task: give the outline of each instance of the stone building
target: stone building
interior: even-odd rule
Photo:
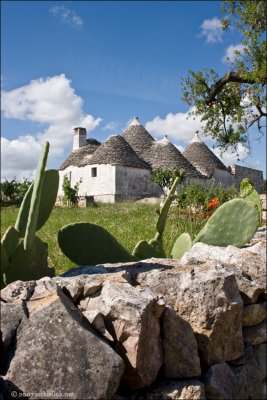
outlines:
[[[230,166],[226,167],[219,159],[199,137],[197,133],[192,140],[182,153],[192,165],[207,178],[211,181],[219,184],[225,187],[233,185],[239,188],[241,182],[243,178],[249,178],[253,183],[258,192],[262,194],[263,188],[263,172],[258,170],[237,165]]]
[[[242,176],[247,173],[242,167],[236,166],[231,169],[227,168],[204,143],[196,136],[182,154],[165,136],[162,140],[156,141],[139,122],[136,116],[127,129],[120,135],[109,136],[102,144],[94,138],[86,139],[86,129],[79,127],[74,129],[73,149],[61,166],[59,170],[60,179],[58,197],[63,196],[62,184],[65,174],[69,179],[72,186],[81,181],[79,188],[79,196],[93,196],[95,201],[106,202],[113,202],[124,199],[136,199],[144,197],[157,196],[162,195],[162,190],[156,184],[151,181],[151,174],[153,170],[161,168],[171,170],[175,168],[185,168],[187,182],[197,181],[202,182],[215,182],[227,186],[239,182],[238,175]],[[260,179],[260,171],[252,170],[249,177],[255,175]]]

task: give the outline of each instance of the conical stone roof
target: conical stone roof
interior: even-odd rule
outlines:
[[[148,132],[140,123],[137,117],[135,117],[131,124],[129,126],[123,133],[122,135],[124,139],[125,139],[138,155],[139,157],[143,158],[144,153],[148,150],[155,141],[154,139]]]
[[[144,155],[145,161],[149,163],[149,164],[153,170],[158,169],[163,169],[172,170],[176,168],[184,168],[187,177],[204,178],[204,177],[182,154],[168,139],[166,135],[161,141],[155,141],[149,149]]]
[[[222,163],[219,159],[208,147],[199,137],[197,133],[190,143],[183,152],[183,156],[199,171],[207,177],[210,178],[212,175],[215,169],[227,170],[226,166]]]
[[[146,162],[139,158],[137,154],[127,142],[121,135],[112,135],[107,138],[105,142],[101,145],[87,161],[86,164],[101,164],[120,165],[128,167],[147,169],[150,170],[150,166]]]
[[[87,164],[84,164],[84,160],[86,160],[86,157],[91,156],[97,149],[101,144],[100,142],[95,139],[91,138],[90,138],[86,140],[88,144],[78,149],[71,151],[71,152],[66,159],[62,164],[59,169],[59,170],[63,170],[67,168],[69,166],[76,166],[80,167]]]

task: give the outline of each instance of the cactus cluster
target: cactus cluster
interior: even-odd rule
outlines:
[[[45,224],[53,208],[57,195],[59,180],[59,175],[57,170],[49,170],[45,171],[45,168],[49,150],[49,143],[45,142],[41,156],[37,168],[35,180],[29,188],[24,198],[19,211],[15,226],[10,226],[5,233],[1,241],[1,287],[2,287],[16,280],[24,280],[38,279],[44,276],[54,276],[54,269],[48,267],[48,246],[36,236],[36,232]]]
[[[175,179],[162,207],[158,212],[158,219],[156,225],[156,233],[153,239],[149,241],[143,240],[139,241],[131,254],[108,232],[100,226],[88,223],[78,223],[70,224],[62,228],[58,234],[58,239],[59,245],[64,254],[73,262],[80,265],[91,265],[108,262],[121,262],[151,258],[165,258],[166,255],[163,244],[163,235],[170,206],[175,196],[174,196],[177,186],[184,177],[184,171],[181,170],[176,173]],[[173,246],[171,253],[172,258],[179,259],[197,242],[201,242],[217,246],[223,246],[232,245],[240,247],[246,244],[253,236],[260,223],[261,218],[260,216],[261,210],[259,197],[253,186],[242,191],[242,184],[240,198],[236,198],[225,203],[218,208],[208,220],[206,224],[193,240],[188,233],[184,233],[178,237]]]
[[[232,245],[238,247],[242,247],[252,238],[261,222],[262,207],[260,198],[252,183],[246,178],[241,182],[240,189],[240,198],[233,199],[223,204],[214,212],[205,225],[196,236],[193,241],[188,234],[183,234],[178,238],[173,247],[171,254],[173,258],[180,259],[186,251],[190,249],[192,245],[198,242],[202,242],[210,245],[219,246],[223,246]]]
[[[163,245],[163,234],[169,209],[174,197],[175,190],[178,184],[184,177],[184,170],[174,171],[175,179],[166,199],[160,211],[158,211],[158,218],[156,226],[156,232],[155,237],[148,242],[144,240],[139,241],[131,254],[118,242],[116,238],[100,226],[84,222],[71,224],[64,226],[58,233],[58,243],[63,253],[73,262],[79,265],[91,265],[108,262],[121,262],[137,260],[155,257],[160,258],[166,257]]]

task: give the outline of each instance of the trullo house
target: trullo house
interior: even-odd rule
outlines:
[[[65,174],[69,179],[72,186],[77,182],[81,181],[79,191],[79,196],[93,196],[95,201],[106,202],[113,202],[124,199],[135,199],[152,196],[157,196],[162,193],[161,189],[150,180],[152,171],[159,168],[171,170],[175,168],[183,168],[186,172],[187,181],[198,181],[202,182],[213,181],[227,185],[232,184],[235,180],[233,173],[228,169],[224,165],[204,143],[196,136],[185,150],[183,154],[170,142],[166,136],[160,141],[155,140],[140,123],[136,116],[127,129],[120,135],[109,136],[102,144],[95,139],[86,137],[86,130],[81,127],[74,128],[73,149],[59,169],[60,179],[58,196],[63,196],[62,184]]]

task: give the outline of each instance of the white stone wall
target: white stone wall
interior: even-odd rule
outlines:
[[[79,168],[75,166],[71,166],[62,171],[59,171],[60,178],[58,196],[63,196],[62,184],[65,174],[70,180],[72,188],[82,178],[79,189],[79,196],[94,196],[94,201],[105,202],[112,202],[123,199],[135,199],[152,196],[159,195],[161,194],[161,189],[150,180],[150,171],[144,169],[140,169],[120,166],[100,165],[95,164]],[[92,168],[97,168],[97,177],[92,177]]]
[[[116,167],[109,165],[99,165],[95,164],[79,168],[75,166],[69,166],[64,170],[59,172],[60,177],[59,186],[58,196],[62,196],[64,194],[62,188],[63,183],[64,175],[67,175],[71,182],[72,188],[82,178],[79,189],[79,196],[94,196],[95,201],[110,202],[115,202],[115,173]],[[91,172],[93,167],[97,169],[97,176],[93,178]]]

